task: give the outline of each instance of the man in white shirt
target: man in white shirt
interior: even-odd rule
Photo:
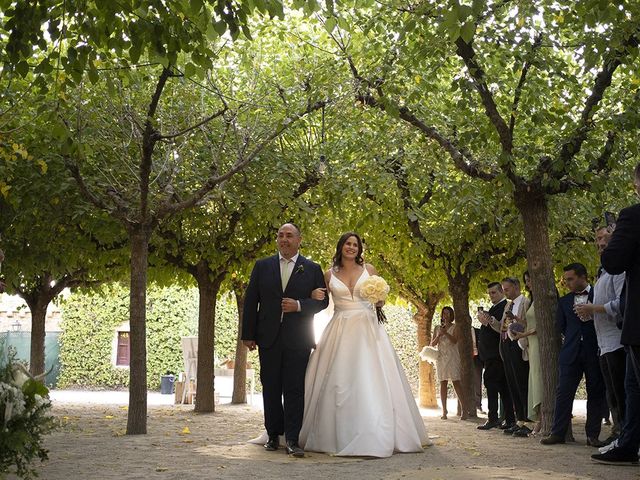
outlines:
[[[512,428],[504,430],[505,434],[511,434],[515,436],[527,436],[532,430],[525,424],[528,420],[528,386],[529,364],[524,358],[524,353],[516,340],[511,340],[508,335],[508,328],[513,323],[522,323],[526,328],[525,314],[531,302],[521,293],[520,281],[514,277],[506,277],[501,282],[504,293],[509,301],[506,307],[500,323],[494,322],[490,325],[501,334],[500,353],[503,361],[507,383],[513,401],[517,422]]]
[[[598,343],[600,364],[607,391],[607,399],[613,418],[612,434],[604,443],[611,443],[620,433],[624,419],[625,407],[625,392],[624,381],[626,370],[626,355],[621,340],[621,331],[617,326],[618,321],[622,320],[620,312],[620,297],[625,279],[625,274],[611,275],[602,268],[594,287],[593,303],[588,303],[575,306],[575,310],[579,317],[586,319],[593,318]],[[596,243],[599,254],[603,253],[612,235],[605,226],[596,230]]]

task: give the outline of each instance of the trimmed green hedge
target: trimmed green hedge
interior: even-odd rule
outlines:
[[[112,362],[113,340],[117,327],[128,321],[129,292],[121,285],[109,285],[92,294],[73,294],[62,303],[63,317],[60,353],[61,371],[58,386],[62,388],[71,386],[90,387],[125,387],[129,383],[129,368],[115,367]],[[195,334],[197,327],[197,289],[159,288],[150,287],[147,293],[147,362],[148,374],[147,381],[149,388],[159,389],[160,376],[168,371],[175,373],[183,370],[183,364],[180,340],[182,336]]]
[[[384,309],[388,322],[385,326],[386,330],[403,366],[409,382],[415,396],[418,394],[419,370],[419,361],[417,345],[417,327],[414,321],[412,312],[405,307],[392,305],[386,305]]]
[[[73,294],[62,303],[63,316],[60,354],[61,372],[57,387],[112,388],[127,387],[129,378],[128,368],[115,367],[112,363],[112,347],[116,328],[128,320],[128,290],[120,285],[109,285],[92,294]],[[183,370],[183,365],[180,338],[186,335],[196,335],[197,329],[198,289],[160,288],[151,286],[147,293],[147,350],[148,388],[158,389],[161,375],[167,372],[177,373]],[[403,307],[390,305],[384,307],[388,321],[385,327],[404,367],[411,386],[416,393],[418,382],[418,360],[416,348],[416,328],[410,311]],[[216,308],[215,343],[215,356],[217,365],[226,359],[234,359],[237,334],[237,309],[234,295],[226,294],[219,297]],[[257,354],[253,351],[249,356],[249,360],[259,373]]]
[[[111,364],[111,353],[114,329],[127,319],[127,308],[128,296],[125,290],[117,286],[108,286],[91,295],[73,294],[61,303],[62,317],[60,343],[60,356],[61,370],[57,385],[62,388],[74,385],[85,387],[90,386],[107,386],[112,387],[128,385],[128,370],[114,368]]]

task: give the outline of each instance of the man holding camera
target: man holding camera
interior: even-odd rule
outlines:
[[[506,380],[510,391],[517,422],[513,427],[504,430],[504,434],[511,434],[516,437],[527,437],[533,430],[527,426],[528,418],[528,385],[529,363],[517,340],[512,340],[509,335],[509,328],[511,324],[518,323],[525,324],[525,316],[531,301],[521,293],[521,287],[519,279],[515,277],[504,277],[501,283],[505,295],[510,301],[506,306],[502,320],[498,325],[494,322],[490,325],[500,333],[500,353],[504,365]]]
[[[508,301],[499,282],[492,282],[487,285],[487,291],[493,306],[488,311],[478,310],[478,319],[482,325],[479,330],[477,338],[478,344],[478,352],[480,359],[484,364],[484,384],[487,391],[488,405],[488,421],[476,428],[480,430],[488,430],[498,427],[505,429],[512,428],[516,424],[511,395],[506,380],[503,362],[500,355],[500,335],[496,329],[492,328],[491,324],[499,325]],[[499,396],[504,408],[505,420],[501,426],[499,419],[499,404],[498,400]]]

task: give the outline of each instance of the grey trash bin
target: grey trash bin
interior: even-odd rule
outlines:
[[[174,386],[175,376],[171,374],[166,375],[161,375],[160,394],[172,394],[174,390]]]

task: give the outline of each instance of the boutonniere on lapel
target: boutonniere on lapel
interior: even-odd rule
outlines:
[[[294,274],[304,273],[304,265],[302,264],[300,264],[295,270]]]

